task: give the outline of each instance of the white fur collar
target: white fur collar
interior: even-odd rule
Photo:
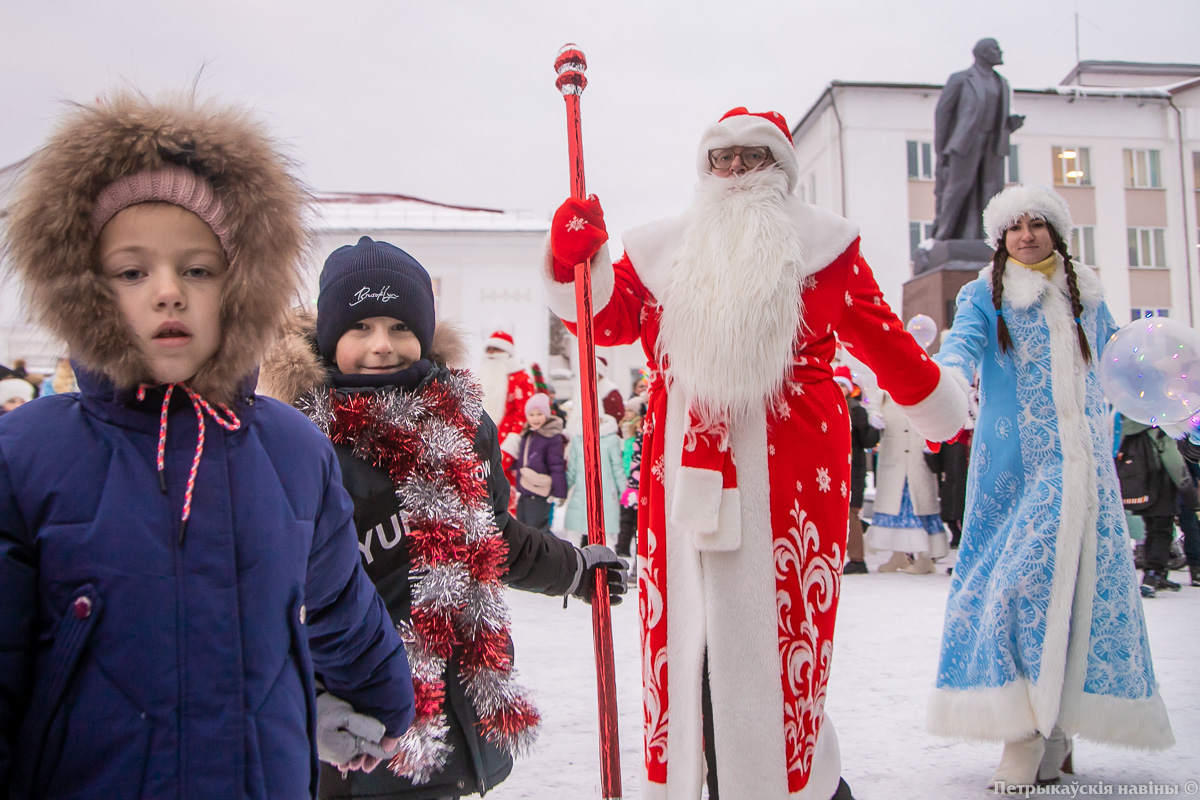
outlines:
[[[857,225],[833,213],[790,196],[789,204],[805,248],[802,276],[810,275],[824,268],[845,251],[859,237],[859,229]],[[666,283],[671,259],[677,250],[686,225],[684,217],[658,219],[626,231],[622,237],[625,252],[636,267],[645,286],[657,297]]]
[[[1006,268],[1004,275],[1003,298],[1015,309],[1026,309],[1040,301],[1044,293],[1052,286],[1067,294],[1066,279],[1061,257],[1057,257],[1060,264],[1048,281],[1040,272],[1012,263]],[[1095,271],[1085,265],[1073,262],[1081,302],[1087,308],[1094,308],[1103,301],[1103,288]],[[990,285],[993,268],[989,266],[979,272],[979,277]]]

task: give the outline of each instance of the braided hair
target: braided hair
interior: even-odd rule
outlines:
[[[1090,363],[1092,359],[1091,349],[1080,319],[1084,311],[1078,289],[1076,272],[1065,242],[1053,225],[1047,224],[1054,250],[1062,259],[1080,351],[1085,363]],[[993,258],[992,285],[993,304],[997,314],[997,338],[1001,353],[1008,353],[1012,348],[1011,335],[1001,310],[1003,289],[1003,278],[1009,256],[1005,244],[1005,235],[1001,235],[996,243],[996,250]]]

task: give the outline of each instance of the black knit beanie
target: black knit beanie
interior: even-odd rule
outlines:
[[[363,236],[354,246],[346,245],[336,250],[327,258],[320,276],[317,309],[317,342],[322,358],[334,364],[337,344],[342,335],[357,321],[378,316],[393,317],[406,323],[419,341],[423,358],[428,355],[435,328],[434,296],[430,277],[423,267],[409,254],[393,245]]]

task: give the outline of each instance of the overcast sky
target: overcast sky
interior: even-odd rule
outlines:
[[[153,93],[185,87],[202,68],[202,93],[256,106],[303,166],[305,180],[316,190],[397,192],[443,202],[549,214],[568,192],[564,103],[553,84],[553,60],[561,44],[575,41],[588,56],[590,84],[583,96],[583,132],[589,190],[601,195],[613,230],[679,211],[691,193],[696,142],[704,125],[735,105],[780,111],[794,125],[831,80],[940,83],[972,62],[971,47],[983,35],[998,38],[1006,56],[1001,71],[1015,87],[1038,88],[1058,84],[1075,63],[1074,14],[1079,11],[1083,59],[1200,62],[1200,1],[1188,0],[1018,0],[1014,2],[855,0],[720,0],[603,0],[596,2],[409,0],[354,2],[219,0],[185,3],[136,0],[0,0],[0,166],[22,159],[46,137],[65,99],[87,100],[124,81]]]

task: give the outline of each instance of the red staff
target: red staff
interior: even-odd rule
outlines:
[[[589,543],[604,545],[605,537],[602,504],[595,354],[591,292],[591,259],[575,266],[576,310],[582,395],[579,401],[582,409],[584,467]],[[591,608],[592,612],[597,679],[601,776],[603,797],[607,799],[621,798],[621,788],[615,681],[609,595],[605,568],[598,568],[593,578],[596,582]],[[554,66],[558,75],[556,83],[566,103],[572,198],[582,199],[586,197],[580,121],[580,97],[586,85],[586,58],[573,44],[566,44],[558,53]]]

